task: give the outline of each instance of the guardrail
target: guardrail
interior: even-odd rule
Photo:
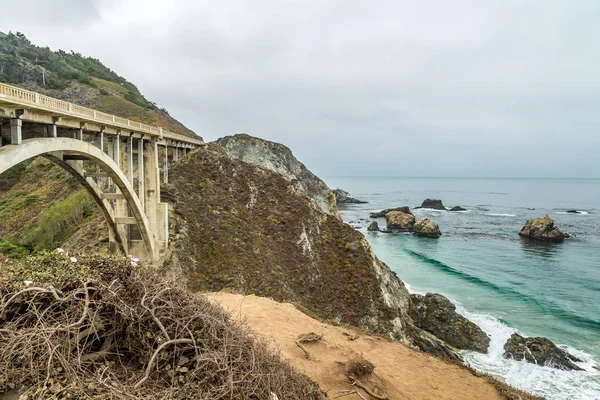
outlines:
[[[2,83],[0,83],[0,102],[4,100],[30,108],[40,109],[55,114],[79,119],[104,125],[127,129],[148,134],[152,136],[162,136],[163,138],[196,144],[205,144],[202,140],[168,131],[157,126],[152,126],[113,115],[108,114],[68,102]]]

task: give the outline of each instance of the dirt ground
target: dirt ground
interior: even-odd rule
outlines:
[[[391,399],[431,400],[470,399],[502,399],[495,388],[484,379],[475,376],[468,370],[414,350],[400,343],[360,333],[354,330],[325,324],[306,315],[289,303],[279,303],[266,298],[221,292],[205,294],[210,298],[216,301],[231,312],[234,318],[240,318],[246,321],[252,329],[270,339],[274,347],[281,351],[282,356],[290,360],[292,364],[312,378],[333,399],[339,396],[344,399],[361,399],[359,395],[347,392],[358,389],[350,384],[345,372],[349,362],[362,357],[375,365],[374,376],[368,379],[360,379],[365,386],[376,394],[382,395],[386,394]],[[311,332],[322,335],[322,339],[315,343],[307,343],[303,344],[310,354],[310,360],[296,343],[297,336]],[[364,399],[370,398],[363,390],[358,390]],[[350,340],[347,334],[360,336],[354,340]]]

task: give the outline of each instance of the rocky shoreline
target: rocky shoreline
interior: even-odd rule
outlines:
[[[490,338],[477,325],[456,313],[454,305],[444,296],[434,293],[428,293],[425,295],[411,294],[412,307],[409,313],[416,326],[429,332],[457,349],[471,350],[486,353]],[[579,371],[584,370],[576,364],[580,359],[559,348],[549,339],[541,337],[528,338],[514,333],[504,345],[504,357],[565,370]],[[408,206],[402,206],[369,213],[371,219],[384,218],[386,222],[386,229],[381,229],[377,221],[372,221],[366,231],[370,232],[378,232],[390,234],[405,233],[413,233],[420,236],[438,238],[442,235],[438,225],[426,216],[417,221]],[[536,241],[560,242],[571,236],[555,226],[552,218],[546,215],[544,217],[528,219],[519,233],[521,237]],[[455,206],[449,209],[444,206],[441,200],[429,198],[413,209],[444,210],[450,212],[468,211],[460,206]],[[570,214],[577,210],[569,210]]]

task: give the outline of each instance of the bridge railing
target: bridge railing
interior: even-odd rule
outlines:
[[[88,121],[111,126],[133,130],[138,132],[147,133],[153,136],[162,136],[162,138],[196,144],[204,144],[202,140],[168,131],[157,126],[152,126],[92,109],[23,89],[2,83],[0,83],[0,102],[5,101],[31,108],[35,108],[63,116],[72,117]]]

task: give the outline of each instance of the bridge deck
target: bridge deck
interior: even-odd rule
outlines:
[[[26,121],[40,122],[40,115],[47,116],[50,120],[59,118],[82,123],[89,123],[99,126],[111,128],[116,131],[120,130],[142,134],[146,137],[153,137],[196,145],[202,145],[206,144],[199,138],[195,138],[168,131],[158,126],[149,125],[105,113],[68,102],[2,83],[0,83],[0,106],[16,109],[22,109],[27,111],[20,118]],[[7,118],[17,116],[15,115],[6,115]],[[3,111],[7,114],[8,110]]]

